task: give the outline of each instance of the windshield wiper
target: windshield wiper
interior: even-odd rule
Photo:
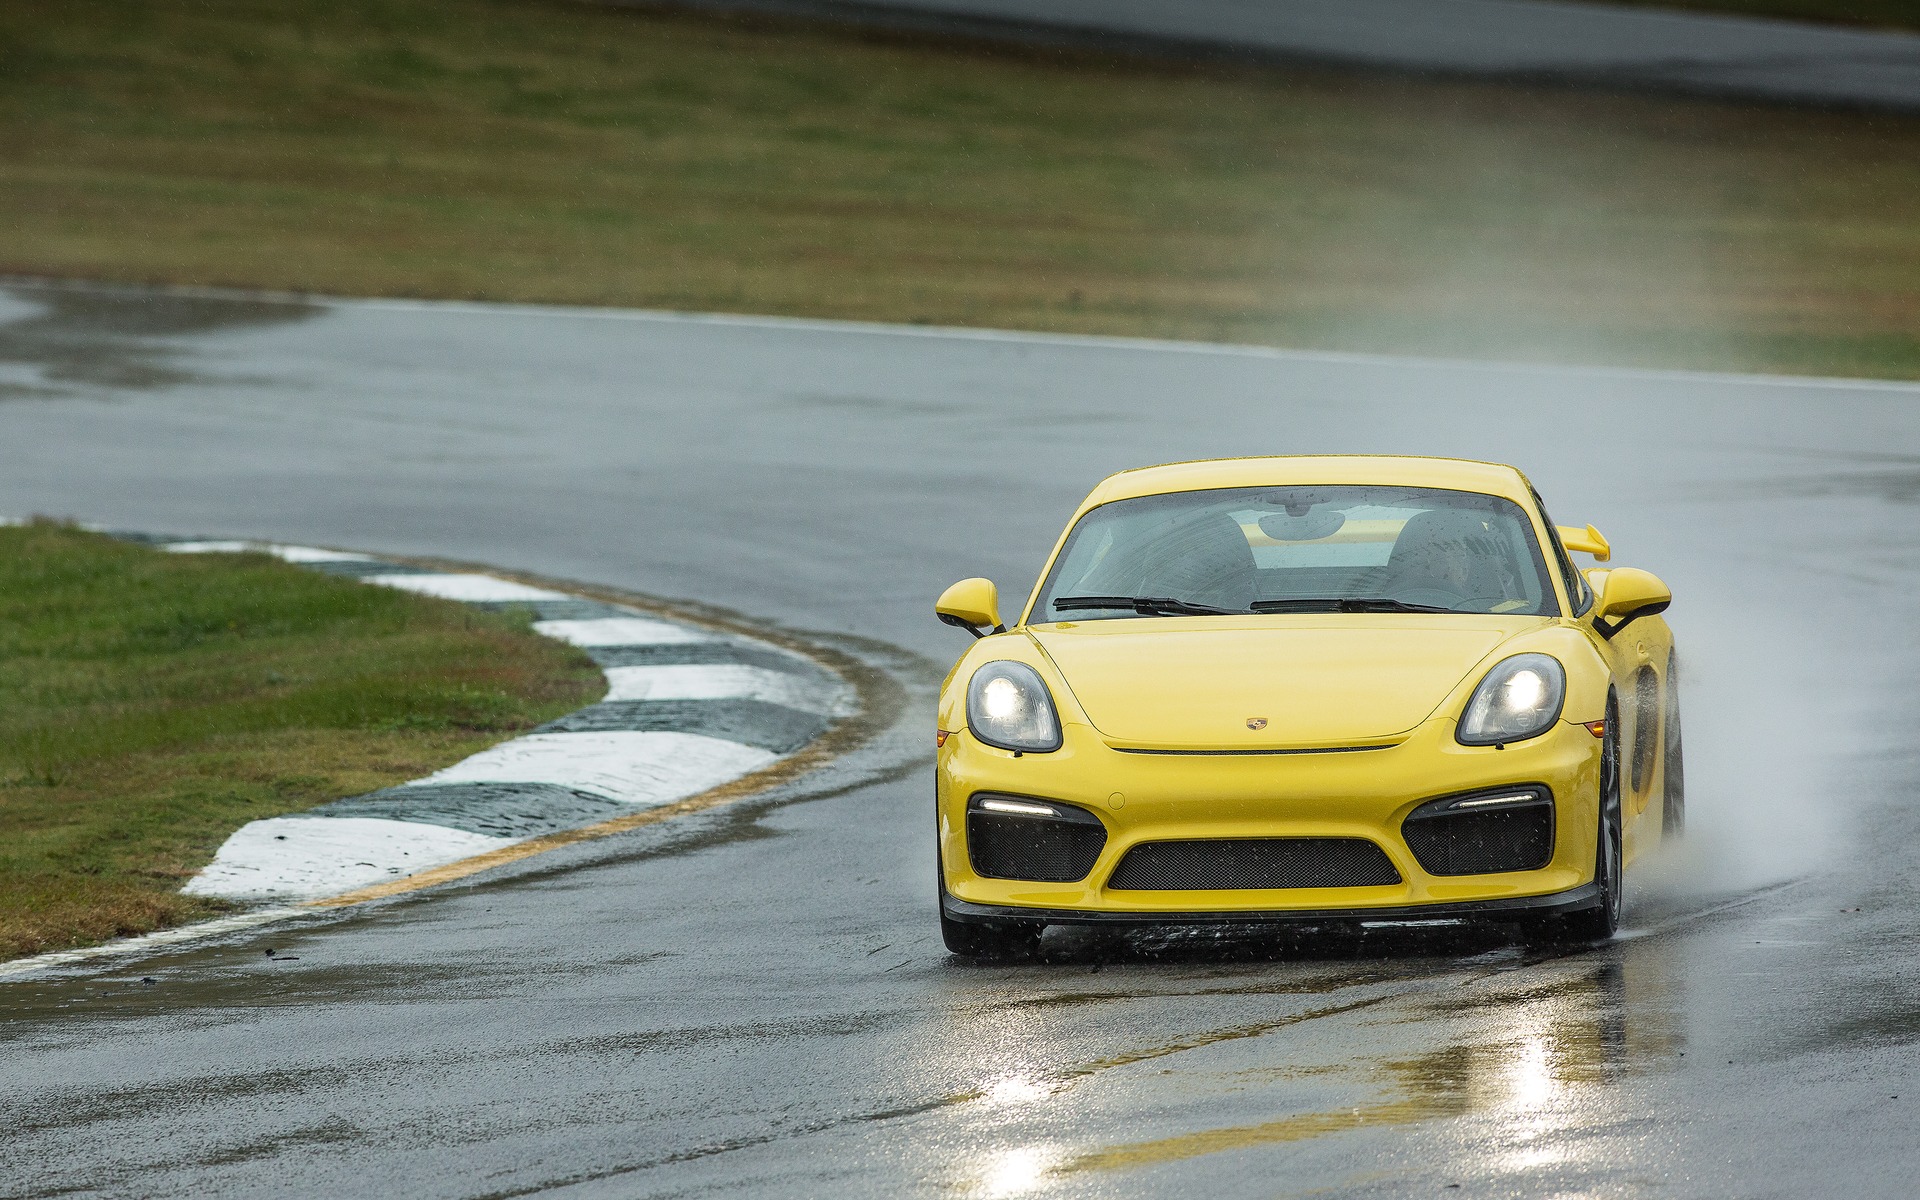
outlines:
[[[1057,598],[1049,603],[1057,611],[1104,609],[1129,609],[1141,615],[1156,616],[1197,615],[1239,615],[1246,610],[1233,610],[1193,603],[1170,597],[1080,596]]]
[[[1449,613],[1461,611],[1445,607],[1414,604],[1388,598],[1308,597],[1258,601],[1249,606],[1254,613],[1314,612],[1364,613],[1369,612]]]

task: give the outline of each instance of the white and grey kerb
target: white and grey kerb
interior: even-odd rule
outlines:
[[[317,571],[486,607],[531,609],[535,631],[580,647],[599,664],[610,685],[604,700],[416,781],[295,814],[252,822],[233,834],[185,892],[251,902],[312,900],[381,883],[548,834],[688,797],[760,769],[799,749],[854,707],[853,693],[844,681],[805,657],[762,642],[667,621],[627,608],[484,575],[434,572],[348,552],[246,542],[176,539],[119,534],[179,553],[261,551]]]

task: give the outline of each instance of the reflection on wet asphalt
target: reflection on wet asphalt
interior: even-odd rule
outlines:
[[[1918,577],[1909,448],[1920,445],[1920,390],[1247,355],[461,307],[314,304],[285,319],[21,288],[0,323],[0,366],[34,364],[13,380],[77,391],[0,407],[0,513],[69,512],[116,525],[444,555],[703,600],[815,631],[890,673],[908,690],[894,730],[852,757],[763,800],[524,863],[479,881],[83,975],[0,984],[0,1194],[574,1196],[808,1195],[1111,1196],[1146,1194],[1908,1196],[1920,1139],[1920,805],[1912,737]],[[1516,948],[1496,929],[1050,931],[1035,962],[969,966],[943,954],[932,917],[929,697],[961,644],[926,614],[952,577],[989,574],[1014,602],[1084,488],[1118,466],[1213,454],[1315,449],[1454,453],[1520,462],[1564,521],[1599,524],[1627,561],[1667,577],[1687,667],[1692,838],[1636,868],[1627,935],[1607,947],[1549,956]]]
[[[130,290],[18,286],[7,291],[12,303],[0,310],[0,399],[74,395],[109,390],[137,390],[218,382],[219,375],[185,366],[178,338],[218,331],[299,321],[323,311],[317,304],[295,299],[260,300],[208,294],[143,292]]]

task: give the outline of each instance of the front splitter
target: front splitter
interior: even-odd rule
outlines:
[[[1599,888],[1593,881],[1570,890],[1546,895],[1391,907],[1305,910],[1248,910],[1180,912],[1113,912],[976,904],[942,893],[941,904],[948,919],[962,922],[997,922],[1015,920],[1041,923],[1110,926],[1221,924],[1320,924],[1370,922],[1402,922],[1556,916],[1593,908],[1601,902]]]

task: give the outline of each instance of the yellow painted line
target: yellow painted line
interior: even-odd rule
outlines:
[[[1307,1140],[1374,1126],[1409,1124],[1455,1114],[1459,1109],[1430,1099],[1414,1098],[1331,1112],[1303,1114],[1250,1126],[1205,1131],[1135,1144],[1114,1146],[1076,1156],[1059,1168],[1062,1173],[1135,1169],[1233,1150]]]

